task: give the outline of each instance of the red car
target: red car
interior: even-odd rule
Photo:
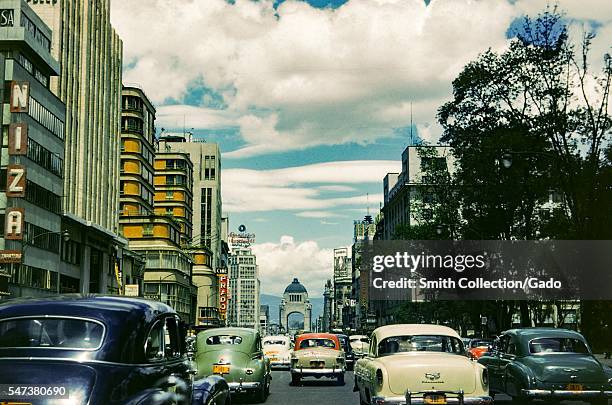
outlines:
[[[469,343],[467,349],[467,353],[468,357],[474,360],[477,360],[485,354],[493,344],[493,339],[472,339]]]
[[[292,377],[292,385],[298,385],[303,377],[314,377],[318,379],[322,377],[327,377],[336,378],[340,385],[344,385],[344,373],[346,369],[346,363],[345,354],[341,347],[339,339],[336,335],[328,333],[310,333],[301,335],[296,338],[294,350],[292,354],[290,370]]]

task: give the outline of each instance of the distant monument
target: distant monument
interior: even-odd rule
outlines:
[[[311,326],[312,306],[308,298],[308,293],[305,287],[299,282],[297,278],[294,278],[292,283],[287,286],[280,304],[279,309],[280,314],[279,318],[281,327],[285,332],[289,331],[291,326],[288,321],[289,316],[294,313],[299,313],[303,315],[304,319],[304,331],[311,331]]]

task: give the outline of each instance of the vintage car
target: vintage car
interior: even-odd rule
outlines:
[[[309,333],[301,335],[296,338],[294,350],[292,354],[290,371],[292,379],[291,383],[295,386],[300,384],[302,378],[307,377],[313,377],[317,378],[325,377],[336,378],[339,385],[344,385],[344,375],[346,366],[345,361],[345,356],[342,350],[339,339],[335,334],[325,333]]]
[[[359,392],[361,404],[491,404],[493,400],[489,395],[487,369],[481,365],[468,359],[459,336],[453,329],[440,325],[400,324],[380,327],[373,332],[368,356],[357,361],[355,368],[355,385],[354,390]]]
[[[196,338],[195,357],[197,372],[196,377],[212,374],[221,376],[227,381],[232,393],[254,395],[257,402],[264,402],[269,395],[272,376],[269,359],[263,355],[261,337],[258,331],[254,329],[225,327],[206,330],[198,333]]]
[[[369,349],[369,345],[370,341],[368,337],[364,335],[349,335],[350,344],[354,352],[357,357],[363,357],[368,354]]]
[[[228,384],[220,377],[203,375],[195,381],[185,355],[184,334],[185,329],[175,311],[163,303],[128,297],[84,295],[77,294],[46,298],[6,300],[0,304],[0,384],[6,387],[0,395],[0,402],[31,404],[67,403],[82,404],[185,404],[228,405],[230,400]]]
[[[580,334],[570,330],[550,328],[527,328],[509,330],[500,335],[492,350],[481,357],[478,361],[489,369],[491,392],[510,394],[518,403],[526,403],[535,398],[554,400],[574,399],[590,401],[596,404],[608,404],[607,398],[612,398],[612,376],[609,368],[605,368],[593,355],[584,337]]]
[[[351,371],[354,369],[354,365],[356,360],[356,356],[349,341],[349,336],[342,334],[336,334],[336,335],[340,341],[341,347],[344,352],[345,356],[346,369]]]
[[[494,343],[493,339],[485,339],[477,338],[475,339],[471,339],[468,344],[466,350],[468,357],[474,360],[478,359],[484,355]]]
[[[264,355],[270,359],[270,364],[272,368],[284,368],[288,369],[290,366],[291,353],[293,346],[290,337],[283,335],[278,335],[274,336],[267,336],[262,339]]]

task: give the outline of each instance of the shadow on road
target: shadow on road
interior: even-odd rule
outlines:
[[[314,387],[339,386],[344,386],[345,384],[340,385],[336,380],[326,379],[327,380],[320,379],[322,380],[303,380],[297,385],[293,385],[292,383],[288,384],[293,387]]]

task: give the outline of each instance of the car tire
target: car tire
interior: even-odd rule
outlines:
[[[299,374],[293,373],[291,375],[291,385],[294,386],[299,386],[301,382],[301,378],[300,378]]]
[[[345,381],[344,374],[339,374],[337,378],[337,381],[338,385],[343,386],[345,385]]]
[[[264,383],[261,387],[255,394],[255,402],[258,403],[263,403],[266,401],[267,397],[266,391],[267,392],[266,384],[264,381]]]

